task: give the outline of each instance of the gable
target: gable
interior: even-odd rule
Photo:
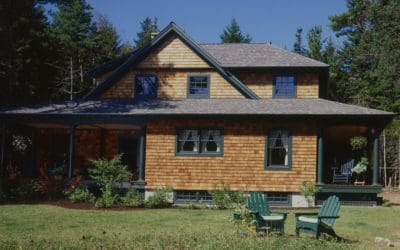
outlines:
[[[168,37],[163,43],[158,46],[145,57],[142,61],[138,63],[137,68],[210,68],[210,66],[201,58],[195,53],[186,45],[174,34]]]
[[[194,60],[196,67],[200,68],[205,66],[206,64],[216,72],[245,98],[254,99],[260,99],[257,95],[238,79],[228,71],[222,68],[216,60],[208,54],[195,42],[180,29],[175,23],[172,22],[144,47],[140,49],[134,54],[124,63],[119,67],[105,80],[98,86],[90,91],[83,99],[96,98],[102,95],[131,70],[141,63],[143,63],[142,68],[145,65],[159,69],[161,68],[156,66],[160,58],[164,61],[159,64],[163,65],[163,68],[170,69],[169,63],[177,64],[172,60],[174,57],[182,60],[179,65],[190,65],[190,62],[185,61],[187,55]],[[182,56],[177,56],[173,53],[174,46],[178,46],[187,52],[191,51],[193,52]],[[172,35],[176,37],[186,46],[186,50],[177,40],[173,39],[170,43],[163,43]],[[167,50],[163,50],[162,44],[169,45],[163,48]],[[157,52],[159,45],[161,50]],[[200,58],[204,61],[202,62],[198,59]],[[192,55],[198,55],[196,57]]]

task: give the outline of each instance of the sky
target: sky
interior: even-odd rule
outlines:
[[[98,0],[86,0],[93,8],[94,14],[99,13],[105,15],[111,21],[118,31],[122,42],[129,41],[132,45],[140,26],[140,22],[147,17],[157,17],[159,28],[162,29],[172,21],[182,28],[190,36],[196,41],[202,43],[220,43],[220,35],[233,17],[237,20],[243,33],[250,34],[254,42],[269,42],[283,48],[292,49],[297,28],[302,27],[304,36],[309,29],[315,25],[321,25],[323,29],[323,37],[335,36],[329,29],[329,16],[344,12],[346,8],[346,0],[217,0]]]

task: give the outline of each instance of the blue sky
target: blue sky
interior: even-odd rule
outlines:
[[[164,1],[158,0],[86,0],[94,9],[94,13],[100,13],[108,17],[117,29],[122,41],[128,41],[132,43],[136,37],[136,33],[140,28],[140,23],[144,18],[157,16],[160,29],[164,28],[169,22],[173,21],[182,28],[195,40],[199,42],[220,42],[219,36],[227,24],[235,17],[244,33],[249,33],[252,37],[254,42],[265,42],[269,41],[278,46],[291,50],[295,39],[295,34],[297,27],[302,26],[304,35],[313,25],[322,25],[324,31],[323,36],[335,36],[329,30],[328,26],[329,22],[328,16],[346,11],[346,0],[340,0],[254,0],[247,0],[243,1],[235,0],[168,0]]]

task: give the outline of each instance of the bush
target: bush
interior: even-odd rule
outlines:
[[[121,201],[124,206],[132,207],[136,207],[141,206],[143,202],[142,201],[140,198],[140,196],[138,190],[135,188],[131,187],[128,191],[124,197],[121,197]]]
[[[224,183],[225,182],[220,182],[219,184],[215,185],[215,189],[211,191],[210,192],[213,198],[213,202],[215,206],[219,209],[224,209],[231,208],[235,206],[239,206],[244,204],[246,200],[246,196],[243,192],[239,191],[240,192],[231,191],[229,185]]]
[[[95,207],[98,208],[109,208],[116,204],[118,200],[119,195],[118,194],[114,194],[113,190],[112,185],[111,183],[107,183],[104,187],[101,188],[101,196],[96,200]]]
[[[95,196],[89,191],[87,187],[73,187],[69,193],[68,194],[68,198],[73,202],[77,202],[81,201],[86,202],[91,202],[91,203],[95,201]]]
[[[150,208],[161,208],[170,207],[171,205],[171,201],[170,203],[172,189],[167,187],[163,187],[155,190],[153,195],[148,198],[145,202],[145,207]]]

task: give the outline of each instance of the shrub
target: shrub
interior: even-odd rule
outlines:
[[[96,201],[95,206],[98,208],[107,208],[111,207],[118,202],[118,196],[113,189],[113,183],[122,181],[131,178],[131,173],[127,170],[127,166],[121,164],[121,160],[122,154],[116,155],[113,159],[109,160],[102,158],[97,160],[91,159],[89,160],[95,167],[89,170],[90,177],[97,181],[100,186],[101,195]]]
[[[140,198],[140,196],[138,190],[135,188],[131,187],[128,191],[125,196],[121,197],[121,201],[123,205],[130,207],[136,207],[141,206],[143,202],[142,201]]]
[[[103,187],[108,183],[119,182],[131,178],[131,173],[127,169],[127,165],[122,165],[121,160],[122,154],[116,155],[113,159],[109,160],[103,158],[97,159],[99,160],[89,159],[89,160],[95,167],[88,170],[91,178],[95,180]]]
[[[73,202],[83,201],[86,202],[91,202],[91,203],[95,201],[95,196],[89,191],[87,187],[73,187],[68,194],[68,198]]]
[[[213,202],[215,206],[219,209],[224,209],[231,208],[235,206],[238,206],[243,205],[246,199],[246,195],[242,192],[238,192],[232,191],[230,190],[230,186],[222,181],[219,184],[215,185],[215,189],[211,191],[210,192],[213,198]]]
[[[95,207],[98,208],[109,208],[116,204],[118,200],[118,194],[114,194],[111,182],[106,184],[101,189],[101,196],[96,200]]]
[[[171,201],[170,203],[172,189],[167,187],[163,187],[155,190],[153,195],[148,198],[145,202],[145,207],[150,208],[159,208],[170,207],[171,205]]]

